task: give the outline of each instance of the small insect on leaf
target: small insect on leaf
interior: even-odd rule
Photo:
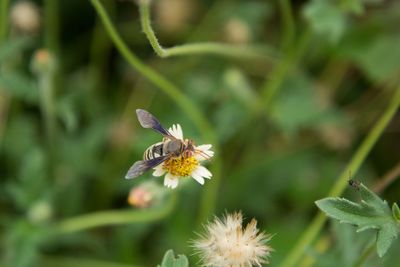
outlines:
[[[350,186],[354,188],[354,189],[358,191],[360,190],[360,186],[361,182],[357,180],[350,179],[348,182]]]
[[[350,185],[356,188],[362,198],[362,202],[360,203],[353,202],[344,198],[332,197],[323,199],[316,201],[316,205],[328,216],[338,220],[344,223],[348,223],[357,226],[357,232],[363,231],[369,229],[377,229],[377,251],[379,256],[382,257],[387,252],[393,241],[398,235],[400,231],[400,225],[398,220],[399,212],[397,205],[393,205],[391,211],[388,203],[371,191],[361,183],[358,183],[354,181]]]

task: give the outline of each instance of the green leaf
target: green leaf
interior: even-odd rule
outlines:
[[[0,45],[0,64],[4,63],[7,60],[14,57],[22,52],[30,46],[32,42],[33,41],[27,38],[18,38],[16,39],[8,40]]]
[[[165,254],[163,258],[163,260],[160,267],[188,267],[189,265],[187,257],[184,255],[178,255],[176,259],[173,250],[168,250]]]
[[[329,216],[342,222],[352,224],[358,227],[357,232],[369,229],[375,229],[378,231],[377,236],[377,251],[379,256],[382,257],[386,252],[399,233],[400,229],[399,224],[392,215],[392,213],[386,201],[381,199],[362,184],[359,186],[359,192],[362,199],[361,203],[355,203],[343,198],[327,198],[316,201],[316,205]]]
[[[345,30],[346,26],[346,18],[344,13],[340,9],[333,1],[323,0],[313,0],[308,3],[305,7],[304,11],[304,15],[309,22],[314,32],[328,39],[331,43],[335,43],[339,41],[343,34]]]
[[[349,36],[349,39],[354,38],[354,40],[350,41],[347,45],[340,50],[343,55],[356,63],[371,80],[378,82],[386,80],[399,72],[400,66],[400,50],[397,48],[400,41],[400,37],[398,35],[391,33],[388,34],[384,33],[377,35],[370,33],[365,37],[357,36],[353,37]]]

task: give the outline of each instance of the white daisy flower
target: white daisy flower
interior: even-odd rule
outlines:
[[[164,183],[165,186],[173,189],[177,187],[179,183],[179,179],[185,177],[191,177],[195,180],[202,185],[205,183],[205,178],[209,180],[212,176],[212,173],[205,167],[200,165],[201,162],[212,157],[215,153],[211,149],[212,145],[206,144],[207,145],[194,146],[194,151],[189,157],[181,155],[178,157],[172,157],[154,168],[153,176],[159,177],[165,174]],[[178,124],[174,125],[167,130],[176,138],[182,140],[186,144],[192,141],[183,138],[183,134],[181,126]]]
[[[243,219],[242,213],[238,212],[233,214],[226,214],[222,220],[215,218],[214,221],[205,226],[206,232],[203,236],[193,242],[193,246],[201,258],[201,266],[214,267],[243,267],[260,266],[264,263],[268,263],[268,257],[273,249],[265,244],[272,238],[270,236],[260,232],[257,228],[257,222],[254,218],[244,229],[242,225]]]

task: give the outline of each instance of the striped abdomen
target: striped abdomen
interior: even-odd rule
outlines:
[[[144,160],[148,160],[159,157],[164,155],[164,142],[159,142],[152,145],[146,149],[143,156]]]

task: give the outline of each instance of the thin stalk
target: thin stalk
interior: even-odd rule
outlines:
[[[6,39],[8,28],[8,18],[9,20],[8,12],[10,0],[0,0],[0,43],[1,43]]]
[[[154,50],[157,55],[163,58],[167,57],[183,55],[202,54],[212,54],[236,58],[241,58],[258,59],[263,58],[267,59],[268,52],[260,47],[246,46],[238,46],[227,44],[210,42],[186,44],[164,49],[160,44],[151,25],[150,10],[150,1],[146,0],[139,0],[139,4],[140,18],[143,32],[144,32]]]
[[[10,104],[10,99],[1,89],[0,92],[0,115],[1,113],[0,120],[0,151],[2,147],[4,133],[6,126],[8,117],[8,113]],[[8,21],[9,17],[8,14],[9,4],[9,0],[0,0],[0,44],[1,44],[6,40],[8,28]]]
[[[262,95],[262,103],[265,110],[266,108],[267,113],[269,112],[274,98],[277,94],[287,74],[290,70],[296,61],[302,56],[309,41],[310,37],[310,32],[307,28],[298,41],[297,48],[294,49],[283,59],[279,63],[268,76],[263,85],[261,89]]]
[[[130,209],[128,210],[116,210],[96,212],[91,214],[88,214],[64,220],[59,223],[55,227],[51,233],[57,235],[86,230],[93,228],[111,225],[119,225],[136,223],[151,222],[162,219],[171,213],[176,203],[176,195],[172,194],[163,205],[156,207],[143,210]]]
[[[41,107],[44,117],[48,141],[47,146],[48,146],[49,160],[48,168],[49,170],[49,177],[54,178],[55,174],[54,171],[57,160],[55,151],[56,145],[56,137],[57,133],[56,124],[55,99],[55,95],[58,88],[58,82],[60,79],[60,71],[59,73],[60,61],[59,24],[59,18],[60,14],[59,9],[59,0],[44,0],[43,6],[44,10],[44,45],[48,52],[52,61],[46,70],[39,74],[39,84],[41,92]]]
[[[367,260],[368,258],[375,249],[376,243],[377,242],[373,242],[370,246],[368,246],[366,250],[362,253],[357,261],[354,265],[354,267],[362,267]]]
[[[54,99],[53,84],[53,67],[49,66],[47,69],[42,72],[38,73],[38,80],[40,91],[40,105],[42,114],[43,114],[46,133],[48,140],[49,148],[52,155],[55,144],[55,131],[56,126],[55,109]]]
[[[75,258],[67,257],[42,256],[40,262],[40,266],[45,267],[51,267],[55,266],[60,267],[75,267],[79,266],[92,267],[140,267],[137,265],[127,264],[101,260],[97,259],[90,259],[78,257]]]
[[[214,145],[214,149],[217,154],[219,150],[218,141],[216,135],[208,121],[190,98],[185,95],[173,84],[163,76],[142,62],[127,46],[123,41],[117,32],[114,26],[111,22],[107,13],[99,0],[91,0],[91,2],[102,21],[106,30],[114,44],[126,61],[147,79],[173,100],[187,115],[198,129],[204,139],[205,140]],[[205,193],[209,199],[203,205],[202,214],[210,214],[215,206],[219,186],[221,177],[219,171],[221,168],[221,162],[217,160],[213,164],[214,177],[211,182],[209,192]]]
[[[58,59],[59,53],[59,4],[58,0],[44,0],[44,37],[45,46],[53,53],[55,54]]]
[[[349,163],[345,168],[337,179],[337,181],[328,194],[328,197],[336,197],[341,195],[347,184],[349,172],[356,173],[359,168],[364,161],[371,150],[396,112],[400,105],[400,87],[395,89],[395,93],[390,103],[385,111],[381,116],[357,150]],[[280,267],[288,267],[295,266],[305,251],[307,247],[309,247],[316,237],[326,220],[325,215],[319,212],[315,217],[308,228],[306,230],[281,264]]]
[[[397,179],[400,178],[400,161],[392,168],[380,179],[378,181],[373,187],[373,191],[377,193],[380,193]]]
[[[294,39],[295,31],[295,26],[292,8],[290,0],[279,0],[279,2],[281,14],[283,21],[283,33],[282,48],[287,51],[290,46],[291,48],[291,45]]]
[[[106,30],[114,44],[121,54],[129,64],[172,99],[188,116],[202,133],[206,140],[215,141],[215,137],[210,125],[207,120],[197,108],[191,99],[182,93],[177,87],[164,77],[141,61],[126,45],[118,34],[107,13],[99,0],[91,0],[91,1],[103,23]]]

